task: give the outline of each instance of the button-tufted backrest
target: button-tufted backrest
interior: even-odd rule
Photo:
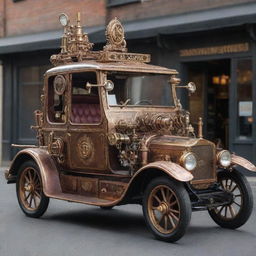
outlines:
[[[73,95],[72,100],[72,105],[71,122],[76,123],[84,123],[88,124],[99,123],[101,119],[101,114],[100,109],[99,100],[98,96],[77,95]]]

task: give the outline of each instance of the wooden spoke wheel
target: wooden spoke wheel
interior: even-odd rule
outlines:
[[[38,166],[34,161],[28,161],[23,163],[19,170],[18,177],[16,185],[16,189],[18,201],[20,206],[22,210],[27,216],[32,217],[40,217],[47,210],[49,202],[49,198],[44,195],[43,190],[42,182]]]
[[[233,197],[231,203],[227,205],[221,206],[211,209],[209,209],[209,213],[212,218],[216,223],[222,227],[234,229],[239,227],[243,225],[247,221],[251,214],[253,206],[253,201],[251,188],[246,179],[242,174],[235,170],[230,172],[223,170],[218,173],[218,181],[222,189],[232,193]]]
[[[146,221],[148,226],[153,233],[158,239],[170,242],[176,241],[183,236],[190,221],[191,215],[191,205],[189,197],[183,185],[182,184],[171,180],[165,177],[160,177],[153,180],[148,186],[145,192],[143,200],[143,210]]]

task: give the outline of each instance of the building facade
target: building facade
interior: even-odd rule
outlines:
[[[197,92],[189,98],[184,90],[179,91],[183,106],[190,110],[192,122],[196,125],[199,116],[203,116],[204,124],[204,136],[211,140],[216,140],[224,146],[256,163],[256,69],[256,0],[250,0],[171,0],[77,0],[73,1],[63,0],[50,1],[46,0],[37,1],[31,0],[3,0],[0,4],[0,91],[2,106],[2,112],[0,138],[2,142],[0,152],[3,163],[8,162],[16,152],[11,146],[12,143],[23,144],[30,144],[35,142],[35,135],[30,128],[34,121],[33,116],[33,111],[40,107],[40,96],[42,91],[43,77],[44,72],[50,67],[49,57],[54,53],[59,52],[60,40],[62,33],[58,20],[58,15],[63,12],[67,13],[71,18],[75,18],[76,12],[81,11],[82,20],[91,42],[95,42],[95,48],[101,49],[105,39],[104,30],[109,20],[117,16],[124,24],[129,51],[153,54],[151,63],[177,69],[183,82],[194,81],[197,85]]]

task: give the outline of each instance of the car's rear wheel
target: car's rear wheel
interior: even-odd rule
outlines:
[[[151,181],[147,187],[144,194],[143,201],[143,211],[144,215],[147,225],[151,231],[157,239],[169,242],[174,242],[181,238],[184,234],[190,222],[191,216],[191,203],[187,192],[184,187],[182,183],[177,182],[166,177],[160,177]]]
[[[36,218],[41,216],[44,214],[48,207],[49,202],[49,198],[44,194],[43,189],[42,181],[38,165],[33,161],[25,161],[19,169],[18,174],[16,185],[16,190],[18,202],[22,210],[27,216]]]
[[[253,207],[253,200],[252,191],[249,184],[244,175],[240,173],[236,170],[228,171],[223,170],[218,173],[218,181],[222,189],[232,193],[233,197],[232,201],[229,205],[221,206],[215,208],[209,209],[209,213],[212,219],[219,225],[224,228],[236,229],[243,225],[249,218],[251,214]]]

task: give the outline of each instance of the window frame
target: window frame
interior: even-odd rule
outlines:
[[[96,123],[75,123],[71,121],[72,107],[72,99],[73,91],[72,93],[73,87],[72,82],[73,74],[84,73],[95,73],[96,79],[97,84],[98,84],[100,80],[98,71],[93,70],[90,69],[82,71],[78,71],[70,72],[69,75],[70,87],[69,91],[69,95],[70,99],[68,103],[68,107],[69,111],[68,116],[68,121],[71,126],[98,126],[102,125],[103,121],[103,113],[102,106],[101,89],[103,88],[97,87],[99,100],[100,111],[101,115],[100,118],[100,122]]]
[[[47,88],[46,93],[46,98],[47,98],[45,102],[46,111],[46,117],[48,124],[61,126],[65,126],[67,124],[68,114],[68,109],[67,107],[68,103],[67,96],[69,80],[67,75],[62,73],[55,73],[57,74],[52,74],[46,77]],[[66,81],[66,88],[63,94],[64,98],[64,110],[65,112],[65,107],[67,111],[66,114],[66,118],[64,122],[54,122],[50,121],[49,114],[49,82],[50,78],[52,78],[57,76],[60,75],[61,75],[65,77]]]

